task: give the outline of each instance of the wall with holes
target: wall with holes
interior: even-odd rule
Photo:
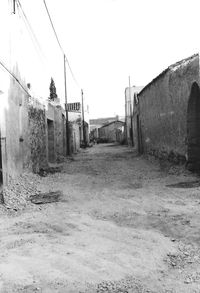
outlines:
[[[190,57],[170,66],[143,89],[138,95],[139,103],[137,106],[137,111],[135,112],[134,121],[135,139],[138,140],[138,132],[141,138],[142,150],[145,152],[156,156],[162,159],[168,159],[175,162],[185,162],[187,155],[187,110],[190,93],[193,82],[199,83],[199,55],[194,55]],[[139,130],[137,123],[137,114],[139,119]]]

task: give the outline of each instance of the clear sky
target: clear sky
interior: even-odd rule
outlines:
[[[68,102],[80,100],[80,88],[84,90],[86,102],[89,106],[91,118],[119,115],[124,115],[124,91],[128,84],[128,76],[131,75],[131,84],[139,86],[145,85],[168,66],[199,51],[200,38],[199,34],[200,28],[200,0],[98,0],[46,0],[50,12],[58,35],[80,87],[78,88],[67,70],[68,88]],[[42,0],[20,0],[40,41],[46,59],[53,72],[55,67],[57,73],[56,82],[62,97],[63,95],[62,56],[56,43],[46,14]]]

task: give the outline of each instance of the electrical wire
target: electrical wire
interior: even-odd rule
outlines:
[[[20,8],[22,14],[21,15],[22,17],[29,34],[30,34],[31,38],[36,50],[39,55],[39,56],[43,63],[44,59],[46,60],[46,58],[41,47],[39,42],[29,21],[22,7],[20,0],[16,0],[17,3],[19,8]]]
[[[63,54],[64,55],[65,55],[64,51],[62,47],[57,34],[52,20],[50,14],[45,0],[43,0],[43,2],[45,6],[45,8],[49,18],[53,31],[59,46]]]
[[[62,47],[57,34],[55,28],[50,14],[45,0],[43,0],[44,5],[50,21],[52,29],[56,38],[58,44],[60,48],[62,53],[64,56],[65,60],[67,63],[72,76],[72,77],[79,88],[80,88],[80,86],[76,79],[71,67],[68,59],[66,56],[66,55]]]
[[[26,93],[30,98],[31,95],[30,94],[20,82],[14,74],[3,64],[4,63],[0,61],[0,65],[14,78],[21,87]]]

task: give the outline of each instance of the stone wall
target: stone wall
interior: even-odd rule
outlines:
[[[187,154],[187,113],[188,101],[192,85],[195,82],[199,83],[199,59],[198,55],[195,55],[171,66],[144,88],[138,95],[139,103],[136,107],[134,115],[134,128],[135,132],[134,136],[138,146],[139,135],[140,136],[142,145],[141,147],[142,151],[156,156],[160,158],[168,159],[177,163],[185,161]]]
[[[23,89],[15,79],[11,75],[9,78],[8,91],[3,97],[2,104],[3,110],[1,120],[1,146],[2,156],[3,182],[7,185],[9,177],[11,178],[16,177],[22,173],[24,169],[28,168],[30,171],[39,172],[39,168],[46,166],[46,137],[45,114],[45,109],[40,103],[30,97],[26,88]],[[16,73],[19,77],[19,73],[16,66]]]
[[[30,158],[29,165],[34,173],[38,173],[41,169],[45,169],[47,166],[47,162],[46,141],[46,120],[45,109],[37,108],[31,105],[28,109],[28,113],[29,123],[28,127],[29,133],[29,142],[30,154],[31,152]]]

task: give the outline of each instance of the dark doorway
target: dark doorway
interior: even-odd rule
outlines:
[[[187,166],[189,170],[194,171],[199,171],[200,169],[200,90],[198,85],[195,81],[192,85],[191,91],[188,103],[187,116],[187,138],[188,148],[187,152],[188,158]]]
[[[48,135],[48,160],[51,164],[52,163],[55,161],[55,149],[54,142],[55,144],[54,139],[54,124],[52,120],[47,119]]]

